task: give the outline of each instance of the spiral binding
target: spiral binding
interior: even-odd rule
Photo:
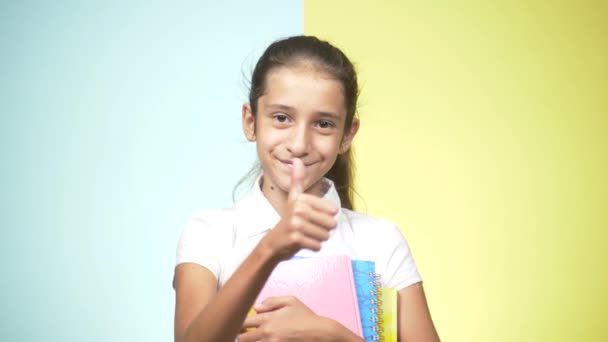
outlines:
[[[375,326],[372,330],[377,334],[371,337],[373,341],[384,342],[384,331],[383,322],[382,318],[384,313],[382,307],[383,303],[382,298],[382,284],[381,279],[379,274],[374,273],[370,273],[370,277],[375,280],[369,283],[374,289],[370,291],[370,295],[375,296],[371,300],[371,304],[375,305],[376,309],[372,309],[374,314],[371,319]]]

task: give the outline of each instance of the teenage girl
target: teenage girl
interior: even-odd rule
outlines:
[[[293,256],[348,255],[353,259],[374,260],[384,286],[398,289],[398,327],[399,341],[439,341],[430,315],[421,281],[406,241],[395,224],[352,211],[352,165],[350,147],[359,127],[359,122],[355,116],[358,93],[357,77],[352,63],[339,49],[326,42],[310,36],[298,36],[275,42],[269,46],[257,63],[252,76],[248,103],[242,107],[242,126],[246,138],[256,144],[261,170],[253,189],[231,208],[205,211],[194,217],[183,232],[178,245],[174,284],[176,293],[175,336],[176,341],[319,341],[363,341],[336,321],[316,315],[295,297],[272,297],[255,307],[256,315],[246,316],[276,264]]]

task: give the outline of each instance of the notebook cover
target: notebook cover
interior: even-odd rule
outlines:
[[[297,258],[281,262],[274,270],[257,298],[255,303],[260,303],[268,297],[292,295],[296,297],[318,315],[334,319],[362,338],[362,331],[351,261],[347,256],[324,256],[311,258]]]
[[[381,294],[382,302],[381,307],[382,313],[381,317],[382,321],[384,336],[384,342],[397,342],[397,325],[398,295],[396,289],[390,288],[381,288]]]
[[[363,337],[367,342],[374,341],[378,341],[378,313],[376,293],[377,289],[376,280],[375,265],[374,261],[352,260],[353,271],[362,327]]]

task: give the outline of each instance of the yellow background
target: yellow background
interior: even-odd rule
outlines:
[[[607,341],[608,283],[606,242],[608,218],[608,1],[505,1],[458,4],[453,2],[351,1],[304,0],[305,33],[328,39],[343,49],[358,66],[362,87],[360,102],[361,129],[355,144],[358,166],[358,209],[397,222],[407,237],[423,278],[435,322],[443,341]]]

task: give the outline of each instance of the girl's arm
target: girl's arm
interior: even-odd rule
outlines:
[[[417,283],[403,289],[398,292],[398,342],[436,342],[440,341],[439,337],[433,323],[429,310],[423,288],[422,283]]]
[[[362,338],[356,335],[338,322],[332,319],[316,315],[310,309],[294,296],[286,296],[282,297],[271,297],[255,307],[257,314],[247,317],[243,326],[248,330],[238,336],[238,342],[274,341],[284,340],[293,341],[342,342],[364,342]]]
[[[175,320],[175,342],[200,341],[228,341],[233,342],[241,329],[243,321],[261,289],[278,261],[273,259],[271,250],[260,243],[238,268],[222,289],[216,293],[217,279],[209,270],[199,265],[190,263],[181,264],[176,267],[175,278],[176,301]]]
[[[293,162],[292,181],[286,210],[280,221],[258,244],[237,269],[223,287],[216,293],[217,280],[211,272],[203,267],[191,264],[182,264],[176,267],[175,282],[176,295],[175,338],[176,342],[203,341],[234,341],[241,329],[248,312],[275,266],[282,260],[288,259],[304,248],[316,251],[320,250],[322,242],[329,238],[329,231],[335,228],[337,223],[334,216],[339,212],[332,204],[316,196],[304,193],[304,167],[302,161],[296,158]]]

